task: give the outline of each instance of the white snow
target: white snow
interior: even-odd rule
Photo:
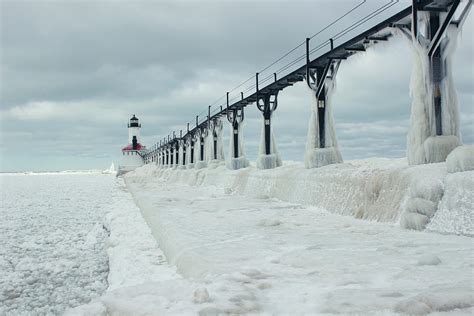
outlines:
[[[105,210],[111,202],[115,177],[98,172],[23,174],[0,175],[1,187],[0,228],[0,315],[41,314],[61,314],[66,308],[83,304],[100,295],[107,287],[108,260],[105,247],[107,233],[102,224]]]
[[[467,171],[465,172],[459,172],[447,175],[445,182],[445,192],[438,209],[427,228],[429,230],[445,233],[463,234],[465,235],[474,236],[474,171]]]
[[[214,169],[186,170],[159,169],[152,165],[145,166],[125,176],[126,182],[168,261],[177,268],[183,279],[148,283],[112,291],[101,299],[109,313],[160,314],[250,314],[375,314],[420,313],[471,314],[474,310],[472,266],[474,247],[471,237],[402,230],[395,224],[400,212],[393,205],[400,206],[410,193],[410,182],[426,173],[446,175],[444,164],[410,167],[403,161],[393,161],[380,170],[380,159],[364,163],[360,161],[308,170],[299,164],[291,164],[272,170],[259,170],[252,167],[241,170],[228,170],[222,166]],[[386,201],[367,213],[361,211],[361,217],[392,221],[388,223],[373,223],[331,213],[315,205],[331,205],[323,200],[324,192],[336,205],[331,212],[357,216],[348,206],[348,200],[358,201],[366,199],[375,192]],[[333,174],[333,188],[325,191],[314,184]],[[422,197],[438,196],[432,186],[418,184]],[[371,183],[368,193],[356,187],[362,183]],[[344,203],[334,199],[336,191],[340,200],[345,195],[353,196]],[[387,196],[398,196],[391,201]],[[328,180],[322,186],[331,185]]]
[[[465,146],[460,146],[453,150],[448,156],[446,160],[447,168],[448,172],[452,173],[465,171],[474,170],[474,145],[463,145]]]

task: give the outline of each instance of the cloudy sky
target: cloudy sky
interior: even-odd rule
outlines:
[[[186,128],[186,122],[193,122],[195,115],[205,110],[228,91],[260,70],[363,0],[273,1],[230,0],[178,1],[0,1],[1,35],[0,111],[1,116],[0,171],[86,169],[107,168],[112,161],[119,162],[121,148],[127,144],[126,122],[135,113],[142,121],[142,144],[151,145],[171,132]],[[343,157],[347,160],[374,156],[404,157],[410,109],[409,84],[411,65],[411,53],[407,41],[398,36],[390,41],[342,62],[337,78],[338,86],[333,102],[337,133]],[[304,82],[280,92],[279,108],[274,117],[275,134],[283,159],[303,160],[311,96]],[[473,23],[471,14],[466,23],[455,54],[453,71],[460,102],[463,142],[474,144]],[[329,29],[312,39],[312,48],[384,4],[381,0],[368,0],[362,6]],[[246,150],[250,159],[255,159],[261,123],[261,115],[252,104],[246,110]],[[407,6],[409,2],[402,0],[355,31],[359,31]],[[266,71],[271,73],[303,52],[305,47],[300,47],[283,61]],[[234,96],[247,86],[234,90]]]

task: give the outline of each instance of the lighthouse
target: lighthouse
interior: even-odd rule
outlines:
[[[127,125],[128,129],[128,145],[122,148],[122,158],[118,169],[117,176],[125,173],[143,165],[144,163],[144,159],[143,157],[146,152],[146,147],[140,143],[140,133],[141,125],[138,118],[134,115],[130,119]]]

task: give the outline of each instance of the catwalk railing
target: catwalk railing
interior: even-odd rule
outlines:
[[[209,131],[213,132],[221,118],[225,117],[233,127],[233,158],[239,158],[239,127],[244,118],[244,108],[255,103],[264,116],[264,145],[266,155],[272,155],[271,122],[271,115],[277,108],[277,98],[280,91],[304,80],[314,92],[318,103],[317,118],[318,132],[318,142],[315,146],[320,149],[330,146],[326,133],[326,105],[329,81],[335,78],[340,62],[380,42],[387,41],[396,31],[417,40],[420,33],[418,26],[421,14],[425,11],[431,22],[428,25],[429,54],[430,58],[441,51],[439,45],[448,25],[461,26],[472,5],[472,0],[465,1],[464,7],[460,7],[461,0],[414,0],[411,6],[403,6],[396,0],[387,2],[340,29],[335,28],[364,7],[367,1],[363,0],[309,38],[257,73],[229,91],[195,117],[195,126],[191,127],[189,123],[184,134],[180,131],[179,137],[173,132],[155,144],[144,156],[146,162],[156,161],[159,157],[162,164],[178,163],[179,147],[186,156],[186,147],[192,148],[191,164],[194,157],[194,143],[201,143],[199,159],[203,160],[203,138],[208,136]],[[331,34],[313,45],[312,40],[333,29]],[[176,153],[167,159],[160,158],[163,154],[172,151]],[[440,125],[441,119],[438,113],[436,120]],[[455,20],[455,12],[460,12],[459,17]],[[214,157],[216,157],[216,144],[214,144]],[[186,164],[185,156],[181,163]],[[435,112],[441,111],[435,107]]]

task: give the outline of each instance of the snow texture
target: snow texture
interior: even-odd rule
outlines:
[[[107,230],[102,225],[106,209],[113,200],[111,193],[116,178],[112,175],[98,173],[74,173],[22,174],[0,175],[1,188],[0,227],[0,315],[31,315],[60,314],[67,308],[86,303],[99,296],[107,287],[108,258],[106,251]]]
[[[235,158],[234,151],[234,136],[233,138],[234,131],[232,125],[230,126],[229,149],[229,157],[226,162],[227,168],[232,170],[236,170],[248,167],[250,165],[245,155],[244,139],[243,130],[244,124],[243,122],[238,125],[238,133],[239,137],[238,138],[239,142],[238,147],[238,151],[239,157]]]
[[[405,161],[373,160],[307,170],[301,165],[285,165],[270,172],[251,167],[241,170],[231,171],[224,168],[193,170],[164,170],[146,166],[126,175],[125,180],[159,244],[171,264],[175,265],[184,278],[173,282],[149,283],[116,291],[108,306],[116,313],[195,314],[292,314],[395,315],[401,313],[437,313],[467,315],[473,312],[472,279],[473,244],[471,237],[406,231],[391,223],[375,223],[330,213],[318,207],[303,205],[308,203],[305,193],[298,195],[306,187],[312,187],[308,191],[317,196],[313,205],[322,204],[320,192],[313,185],[329,175],[336,174],[332,190],[339,194],[330,196],[337,207],[345,204],[337,201],[344,198],[357,183],[362,187],[372,181],[370,192],[393,197],[397,189],[406,193],[413,178],[418,177],[431,170],[440,169],[440,164],[406,167]],[[396,183],[396,173],[406,173],[402,184],[389,193],[386,182]],[[436,190],[424,190],[422,184],[418,184],[423,197],[436,196]],[[391,202],[385,198],[385,203],[379,204],[377,212],[386,213],[382,208]],[[304,203],[283,201],[279,198],[295,198]],[[349,183],[338,181],[347,178]],[[302,177],[305,172],[311,176]]]
[[[429,222],[431,218],[435,213],[438,207],[438,204],[443,196],[444,192],[444,180],[446,176],[446,169],[445,164],[435,164],[437,165],[425,166],[419,166],[419,170],[424,170],[419,177],[414,177],[410,184],[409,197],[405,204],[405,208],[400,220],[400,224],[403,228],[417,230],[423,230]]]
[[[453,80],[452,69],[452,58],[456,45],[459,29],[453,25],[449,25],[447,33],[440,44],[444,48],[442,57],[445,62],[446,75],[440,84],[441,104],[442,137],[436,136],[436,127],[434,109],[434,94],[430,71],[430,64],[428,54],[428,46],[420,36],[421,45],[415,38],[411,41],[413,64],[410,87],[410,92],[412,99],[410,126],[407,139],[407,154],[409,164],[423,164],[444,161],[451,150],[460,144],[458,99]],[[427,12],[419,12],[422,18],[419,22],[419,28],[424,29],[427,19]]]
[[[266,125],[262,124],[261,133],[261,137],[259,150],[259,154],[257,158],[257,168],[262,169],[272,169],[278,167],[282,165],[282,161],[279,153],[277,147],[273,130],[273,125],[270,126],[270,154],[266,154],[265,143],[265,134],[264,130]]]
[[[447,175],[444,185],[445,189],[445,193],[439,205],[439,208],[429,225],[427,226],[427,230],[445,233],[461,234],[470,236],[474,236],[474,171],[467,171],[463,172],[458,172]]]
[[[338,147],[332,108],[332,98],[335,88],[335,80],[326,79],[326,84],[327,88],[326,93],[327,98],[325,107],[325,148],[320,148],[320,139],[318,123],[318,102],[316,96],[315,91],[311,89],[313,103],[311,107],[311,114],[310,118],[307,138],[305,158],[304,160],[306,168],[316,168],[331,164],[342,163],[343,161]]]
[[[474,170],[474,145],[463,145],[465,146],[460,146],[453,150],[448,156],[446,160],[447,168],[448,172],[451,173],[466,171]]]

